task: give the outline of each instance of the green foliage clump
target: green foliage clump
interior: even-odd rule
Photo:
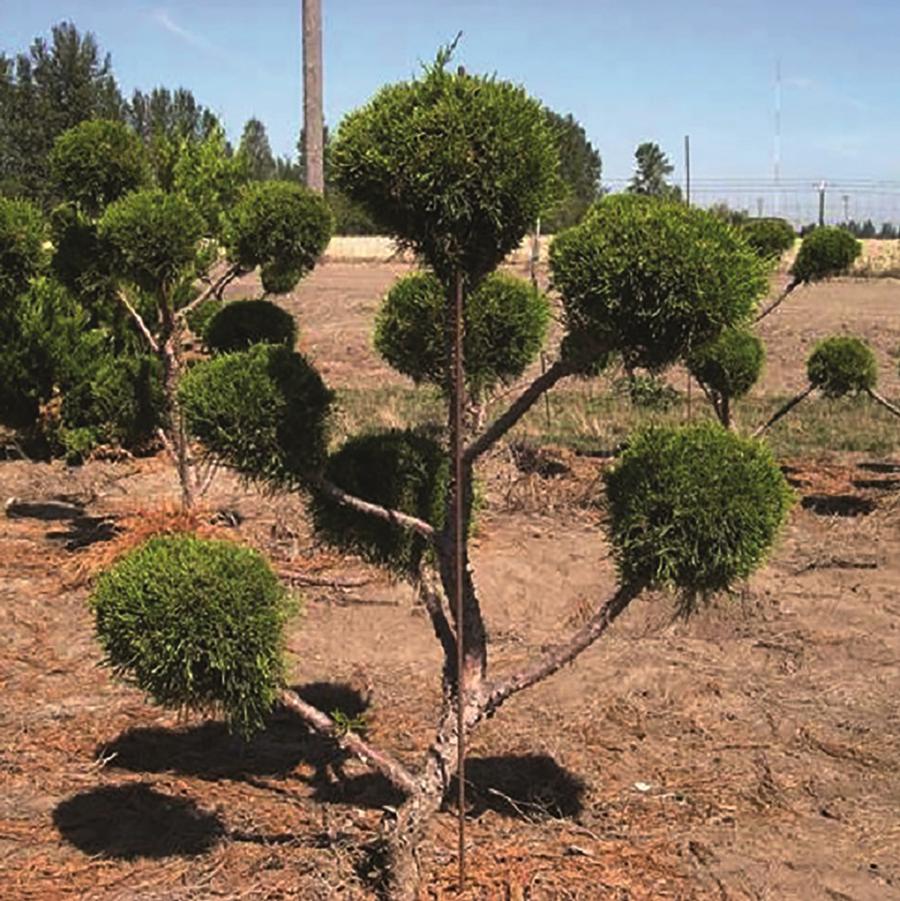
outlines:
[[[449,464],[445,451],[430,438],[412,431],[394,430],[352,438],[327,460],[325,477],[341,489],[366,501],[418,517],[438,528],[444,520],[449,480]],[[325,494],[316,492],[311,501],[314,526],[319,534],[334,545],[405,576],[415,576],[429,548],[426,538],[410,530],[360,512],[339,503]]]
[[[806,283],[837,276],[847,271],[862,251],[862,244],[846,229],[838,227],[818,227],[804,236],[791,272],[796,281]]]
[[[297,336],[297,328],[293,317],[279,306],[266,300],[241,300],[225,304],[209,321],[204,334],[206,344],[212,352],[223,353],[244,350],[255,344],[262,343],[283,345],[289,349],[293,349]]]
[[[449,286],[458,271],[473,285],[498,265],[555,199],[559,189],[557,145],[543,106],[518,87],[495,78],[448,72],[449,52],[444,50],[420,78],[384,87],[366,106],[348,115],[342,122],[330,156],[337,186],[366,209],[401,245],[411,248]]]
[[[114,356],[106,355],[94,366],[87,377],[71,386],[64,394],[61,409],[63,431],[61,437],[69,458],[82,457],[97,445],[106,444],[139,451],[149,445],[164,422],[164,399],[162,390],[161,365],[157,358],[146,356]],[[70,435],[77,431],[77,439],[74,445]]]
[[[176,287],[194,262],[204,222],[191,203],[179,195],[166,193],[158,189],[148,189],[126,195],[109,206],[100,221],[99,237],[112,245],[115,251],[115,270],[149,292],[170,291]]]
[[[41,273],[47,261],[44,245],[46,234],[46,224],[39,209],[28,201],[0,197],[0,308],[8,304],[28,287],[29,281]]]
[[[227,216],[225,235],[230,259],[247,268],[263,267],[264,287],[269,293],[284,293],[292,289],[302,276],[312,269],[327,246],[333,227],[331,213],[322,197],[303,186],[291,182],[270,181],[249,183],[242,191],[239,200]]]
[[[208,298],[187,313],[186,318],[189,329],[198,337],[205,340],[205,334],[210,322],[225,306],[223,301],[213,298]]]
[[[61,134],[55,141],[49,157],[50,172],[56,188],[64,199],[73,203],[87,216],[96,217],[112,202],[146,184],[149,174],[143,143],[135,132],[122,122],[96,119],[85,121]]]
[[[702,384],[712,391],[726,398],[737,398],[746,395],[757,381],[761,373],[765,355],[763,343],[757,336],[743,328],[729,328],[722,332],[717,338],[693,351],[687,358],[688,370]]]
[[[627,366],[657,370],[684,356],[690,349],[714,338],[721,330],[746,321],[767,288],[765,266],[733,228],[706,211],[653,197],[623,194],[611,196],[595,204],[582,223],[558,235],[549,250],[554,282],[562,297],[570,342],[564,345],[564,354],[577,349],[588,362],[612,351],[620,352]]]
[[[867,391],[875,387],[877,380],[877,365],[874,354],[866,342],[858,338],[847,336],[835,336],[819,341],[807,361],[807,373],[809,382],[828,397],[834,398]]]
[[[184,375],[179,386],[179,397],[189,428],[211,453],[249,479],[280,487],[295,487],[307,484],[315,475],[326,457],[326,427],[332,396],[311,364],[302,356],[282,346],[259,344],[246,351],[221,355],[195,366]]]
[[[528,283],[511,275],[492,273],[465,299],[464,361],[467,386],[473,395],[480,397],[500,384],[516,380],[537,356],[546,338],[551,312],[548,299]],[[433,272],[417,272],[399,279],[386,296],[377,315],[374,340],[375,348],[388,363],[417,382],[429,382],[445,387],[447,382],[447,293]]]
[[[616,392],[627,397],[634,407],[656,412],[665,412],[673,408],[678,401],[679,397],[678,391],[664,380],[660,375],[653,373],[631,373],[613,383]]]
[[[796,238],[796,233],[792,225],[784,219],[772,218],[748,218],[742,221],[740,230],[746,241],[761,258],[769,261],[776,260],[794,245]]]
[[[792,494],[770,450],[761,443],[741,438],[716,424],[706,423],[684,427],[650,427],[639,433],[605,480],[611,518],[610,534],[621,579],[627,584],[680,589],[686,601],[730,588],[737,581],[748,576],[763,563],[792,504]]]
[[[284,675],[283,652],[283,625],[292,608],[285,590],[265,560],[253,550],[225,541],[204,540],[188,533],[155,537],[125,556],[99,578],[90,600],[96,620],[96,631],[109,664],[117,674],[150,695],[155,702],[167,707],[222,711],[234,729],[246,734],[260,728],[278,696]]]

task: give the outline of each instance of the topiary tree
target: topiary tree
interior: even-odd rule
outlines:
[[[784,404],[754,433],[754,437],[761,435],[782,418],[814,391],[819,390],[825,397],[836,398],[864,393],[896,415],[900,416],[900,410],[875,390],[877,382],[877,365],[874,354],[866,342],[859,338],[848,336],[834,336],[818,342],[807,361],[807,387]]]
[[[777,262],[785,252],[792,248],[796,240],[796,233],[792,225],[784,219],[772,218],[747,218],[741,221],[739,228],[746,241],[761,258],[771,263]]]
[[[840,227],[818,227],[804,236],[796,258],[791,270],[792,279],[782,293],[758,314],[756,321],[760,321],[777,309],[792,292],[799,286],[838,276],[847,272],[861,252],[863,246],[850,232]]]
[[[704,211],[642,198],[603,201],[584,224],[558,238],[551,257],[564,305],[569,342],[561,359],[532,381],[497,419],[474,434],[463,431],[459,410],[465,395],[456,304],[471,305],[477,289],[552,197],[555,163],[543,109],[519,89],[502,81],[446,71],[446,53],[418,79],[382,90],[366,107],[348,117],[333,150],[342,189],[381,219],[398,241],[414,249],[440,282],[446,297],[445,346],[453,347],[446,432],[427,437],[403,431],[352,439],[330,456],[324,454],[328,394],[308,362],[286,348],[263,345],[198,364],[183,380],[179,397],[191,426],[210,452],[265,486],[304,490],[311,498],[314,523],[331,542],[401,573],[415,584],[443,653],[442,702],[433,743],[416,771],[284,689],[279,698],[314,729],[333,738],[381,773],[408,796],[388,837],[391,897],[405,899],[417,896],[416,848],[427,820],[437,812],[457,770],[463,739],[511,697],[553,674],[593,644],[644,589],[669,586],[692,598],[728,587],[761,564],[786,514],[790,496],[780,472],[766,449],[712,425],[654,432],[638,438],[609,479],[610,531],[621,575],[607,600],[598,601],[584,625],[520,667],[496,675],[488,668],[488,640],[479,593],[467,556],[476,466],[548,389],[566,376],[589,372],[613,353],[660,366],[745,320],[765,286],[764,267],[742,240]],[[671,533],[672,541],[642,540],[641,522],[652,523],[654,537]]]
[[[272,302],[264,300],[244,300],[228,303],[212,316],[204,328],[203,335],[207,347],[214,353],[219,353],[244,350],[257,343],[280,344],[292,350],[296,343],[297,329],[293,316]]]
[[[689,370],[704,390],[708,397],[720,422],[727,428],[731,428],[731,405],[733,400],[746,395],[757,381],[761,373],[765,355],[763,344],[759,338],[743,328],[725,329],[716,339],[701,346],[689,354],[686,361]]]
[[[478,404],[500,384],[512,384],[537,357],[545,340],[551,316],[549,300],[527,282],[504,273],[492,273],[468,296],[464,312],[464,347],[466,387],[471,398]],[[434,273],[423,271],[409,274],[396,282],[385,297],[376,317],[374,344],[377,351],[393,368],[418,382],[427,382],[446,388],[449,384],[446,345],[446,291]]]

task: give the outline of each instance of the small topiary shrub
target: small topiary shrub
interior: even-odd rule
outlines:
[[[791,506],[792,494],[770,451],[763,444],[737,436],[710,422],[686,427],[651,427],[639,433],[605,481],[611,517],[610,534],[621,579],[626,583],[679,589],[688,600],[730,588],[736,581],[747,577],[763,562]]]
[[[169,293],[184,277],[185,271],[193,264],[204,225],[203,220],[190,203],[179,195],[169,194],[157,189],[151,189],[128,194],[110,205],[99,222],[99,237],[113,245],[117,259],[116,268],[146,291]]]
[[[109,120],[87,120],[61,134],[56,140],[49,156],[50,175],[61,195],[78,206],[82,212],[91,217],[99,216],[108,204],[148,183],[149,173],[143,143],[135,132],[123,123]]]
[[[545,340],[551,313],[548,298],[525,281],[506,274],[490,274],[465,300],[464,356],[467,385],[473,396],[481,397],[501,383],[506,384],[516,380],[537,356]],[[447,291],[432,272],[417,272],[399,279],[387,294],[377,315],[374,340],[375,348],[392,367],[419,382],[428,382],[447,387],[446,315]]]
[[[317,372],[304,357],[281,346],[257,345],[247,351],[225,354],[196,365],[183,376],[179,390],[179,399],[190,428],[211,453],[246,477],[277,487],[298,487],[314,478],[326,457],[326,427],[332,396]]]
[[[655,412],[665,412],[673,408],[678,401],[679,397],[678,391],[665,381],[663,377],[653,373],[632,373],[614,381],[613,387],[617,394],[627,397],[630,402],[634,407]]]
[[[743,329],[726,329],[719,337],[695,350],[687,358],[688,367],[692,375],[710,390],[728,398],[737,398],[746,395],[760,377],[765,356],[765,351],[761,340],[755,335]]]
[[[794,245],[796,238],[796,233],[792,225],[784,219],[776,218],[751,218],[743,221],[740,226],[740,231],[746,241],[757,254],[761,258],[768,261],[775,261]]]
[[[206,344],[212,352],[221,353],[244,350],[255,344],[263,343],[283,345],[292,350],[297,340],[297,328],[293,317],[279,306],[266,300],[244,300],[227,303],[210,320],[204,334]]]
[[[325,477],[346,491],[366,501],[416,516],[437,527],[443,524],[447,499],[449,468],[445,450],[427,437],[412,431],[393,430],[389,432],[353,437],[329,458],[325,468]],[[405,576],[416,574],[429,547],[423,536],[402,527],[379,520],[338,503],[322,493],[316,493],[310,502],[316,532],[334,545]]]
[[[149,356],[127,357],[106,356],[93,368],[88,377],[75,384],[64,393],[61,411],[62,425],[66,431],[79,430],[81,434],[78,440],[79,457],[89,452],[95,445],[110,444],[133,450],[142,450],[152,442],[164,419],[164,399],[161,381],[161,366],[158,359]],[[71,441],[63,440],[69,450],[68,457],[72,460]]]
[[[807,362],[807,373],[810,384],[821,391],[825,396],[833,398],[869,391],[875,387],[877,380],[877,365],[873,352],[865,342],[858,338],[846,336],[837,336],[823,340],[817,344]]]
[[[795,282],[806,283],[836,276],[846,272],[861,253],[862,245],[848,230],[838,227],[819,227],[805,236],[791,271]]]
[[[640,195],[614,195],[596,203],[582,223],[558,235],[551,246],[550,257],[554,285],[562,294],[567,330],[574,340],[563,347],[570,354],[575,347],[588,347],[594,358],[612,350],[620,352],[627,366],[657,370],[684,356],[690,349],[714,338],[721,330],[746,321],[766,287],[765,265],[732,228],[710,212]]]
[[[189,312],[186,317],[187,324],[192,333],[205,341],[206,331],[211,320],[223,309],[225,305],[223,301],[214,298],[210,298],[203,301]]]
[[[0,197],[0,311],[28,287],[29,281],[41,273],[47,263],[47,256],[44,250],[44,242],[46,238],[46,225],[40,210],[28,201]]]
[[[448,287],[460,273],[472,287],[497,266],[559,194],[558,149],[543,106],[517,86],[494,78],[447,71],[450,53],[444,50],[420,78],[382,88],[366,106],[344,117],[332,149],[331,161],[337,186],[366,209],[383,229],[417,254]]]
[[[259,553],[226,541],[203,540],[188,533],[155,537],[125,556],[99,578],[90,600],[96,619],[96,629],[108,663],[119,675],[166,707],[221,711],[234,729],[245,734],[259,728],[276,700],[283,677],[283,626],[291,608],[284,588]]]
[[[263,267],[264,289],[270,293],[284,293],[292,289],[304,274],[311,270],[327,246],[333,227],[331,213],[322,197],[299,184],[279,181],[252,182],[243,188],[238,201],[226,217],[225,238],[230,258],[245,268]]]

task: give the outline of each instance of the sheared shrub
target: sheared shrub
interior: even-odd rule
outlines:
[[[257,345],[246,351],[225,354],[195,365],[183,376],[179,390],[179,399],[190,429],[209,451],[247,478],[277,487],[298,487],[315,477],[326,457],[326,427],[332,396],[315,369],[304,357],[281,346]]]
[[[551,246],[550,257],[554,286],[561,292],[569,341],[563,351],[577,350],[588,362],[612,351],[620,352],[628,366],[657,370],[679,359],[695,347],[716,337],[723,329],[745,322],[766,290],[766,266],[732,228],[710,212],[641,195],[614,195],[595,203],[582,223],[558,235]]]
[[[877,364],[873,353],[869,346],[861,339],[847,336],[836,336],[819,341],[807,361],[807,374],[810,383],[821,391],[825,396],[834,398],[867,391],[875,387],[877,380]]]
[[[412,431],[393,430],[386,432],[353,437],[327,459],[325,477],[341,489],[364,500],[418,517],[439,528],[444,520],[449,478],[449,466],[444,449],[427,437]],[[311,508],[317,533],[336,546],[403,575],[416,575],[429,545],[421,535],[342,505],[318,491],[311,498]]]
[[[297,336],[296,322],[290,314],[274,303],[264,300],[241,300],[225,304],[210,320],[204,333],[205,341],[211,351],[220,353],[243,350],[257,343],[279,344],[293,350]]]
[[[861,253],[862,245],[848,230],[838,227],[818,227],[804,237],[791,271],[796,282],[805,283],[833,277],[846,272]]]
[[[283,677],[283,626],[291,608],[286,592],[271,568],[257,552],[230,542],[201,539],[187,533],[155,537],[125,556],[99,578],[90,600],[96,619],[96,631],[109,664],[118,675],[145,692],[162,706],[223,712],[232,727],[244,735],[260,728],[278,696]]]
[[[738,228],[746,241],[761,258],[768,261],[776,261],[783,254],[793,246],[797,236],[793,226],[784,219],[776,218],[750,218],[743,221]]]
[[[770,450],[761,443],[739,437],[716,424],[706,423],[684,427],[650,427],[639,433],[605,479],[611,519],[610,534],[621,579],[626,583],[678,589],[689,603],[697,597],[728,589],[758,568],[765,559],[791,506],[792,494]]]
[[[765,356],[764,346],[758,337],[745,329],[727,329],[717,338],[692,352],[687,359],[688,367],[692,375],[710,390],[724,397],[731,399],[745,396],[760,377]]]
[[[506,274],[492,273],[465,299],[464,357],[467,384],[470,392],[479,397],[492,390],[499,384],[513,382],[535,360],[545,340],[551,313],[548,299],[527,282]],[[445,387],[447,383],[447,349],[445,335],[447,311],[447,291],[432,272],[418,272],[402,277],[388,292],[377,315],[374,340],[375,348],[393,368],[419,382],[428,382]]]

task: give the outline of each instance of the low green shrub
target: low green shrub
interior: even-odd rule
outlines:
[[[189,428],[210,452],[248,479],[279,487],[298,487],[315,476],[326,457],[326,430],[332,396],[315,369],[304,357],[284,347],[260,344],[246,351],[224,354],[194,366],[183,376],[179,389],[179,397]]]
[[[796,281],[806,283],[837,276],[847,272],[862,250],[862,245],[848,230],[838,227],[818,227],[804,236],[791,272]]]
[[[438,528],[444,521],[449,479],[449,466],[444,449],[428,437],[412,431],[394,430],[351,438],[327,460],[325,477],[344,491],[369,502],[418,517]],[[362,513],[341,504],[321,492],[312,495],[311,508],[315,530],[333,545],[403,575],[415,576],[429,547],[426,539],[408,529]]]
[[[204,332],[205,343],[213,353],[223,353],[244,350],[255,344],[262,343],[283,345],[292,350],[297,340],[297,328],[294,318],[279,306],[267,300],[241,300],[228,303],[212,316]]]
[[[777,260],[788,250],[792,248],[796,240],[796,233],[792,225],[784,219],[776,218],[748,218],[740,224],[739,229],[745,240],[762,259],[770,261]]]
[[[873,353],[869,346],[861,339],[847,336],[836,336],[819,341],[807,361],[807,374],[810,383],[821,391],[825,396],[833,398],[867,391],[875,387],[877,380],[877,364]]]
[[[276,700],[284,677],[283,650],[283,626],[292,608],[285,590],[265,560],[257,552],[230,542],[206,540],[186,533],[156,537],[124,556],[98,579],[90,600],[96,621],[96,630],[109,666],[121,677],[151,696],[155,702],[167,707],[221,711],[234,729],[246,735],[261,726]]]
[[[792,494],[770,450],[761,443],[741,438],[716,424],[705,423],[684,427],[651,427],[639,432],[605,481],[611,519],[610,534],[621,579],[624,583],[678,589],[689,605],[697,597],[728,589],[759,567],[766,558],[791,506]]]
[[[545,340],[551,314],[548,298],[526,282],[507,274],[495,273],[488,276],[466,299],[465,310],[464,356],[467,387],[478,398],[500,385],[517,379],[536,358]],[[399,279],[387,294],[377,315],[374,340],[375,348],[393,368],[418,382],[429,382],[445,388],[447,381],[447,349],[445,336],[447,315],[447,291],[432,272],[416,272]]]

